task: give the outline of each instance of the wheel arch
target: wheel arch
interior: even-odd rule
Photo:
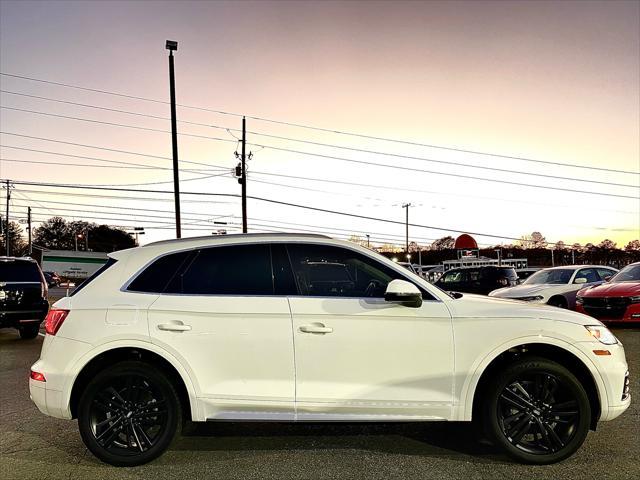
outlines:
[[[582,353],[569,345],[561,345],[560,342],[548,343],[539,338],[526,342],[522,342],[497,351],[487,358],[476,371],[473,383],[462,398],[466,398],[464,416],[464,420],[470,420],[479,416],[479,409],[484,390],[495,373],[502,367],[515,359],[530,356],[542,357],[556,362],[567,368],[578,379],[585,389],[591,405],[592,412],[590,427],[594,431],[602,411],[608,407],[605,387],[599,374]]]
[[[74,379],[70,389],[68,406],[72,419],[77,417],[79,399],[89,381],[94,377],[97,372],[114,363],[127,360],[136,360],[145,362],[159,369],[172,383],[178,394],[182,407],[183,417],[187,420],[196,419],[198,414],[195,391],[188,374],[179,364],[176,360],[161,352],[155,351],[153,347],[134,345],[112,345],[103,348],[93,354],[90,358],[86,358]]]

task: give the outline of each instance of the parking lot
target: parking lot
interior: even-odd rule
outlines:
[[[22,341],[11,329],[0,332],[0,472],[3,479],[26,478],[50,479],[209,478],[278,478],[367,478],[472,479],[476,478],[621,479],[639,478],[640,472],[640,410],[637,399],[625,414],[612,422],[600,424],[597,433],[591,433],[578,453],[563,463],[541,467],[517,465],[490,447],[476,444],[469,426],[461,423],[393,424],[302,424],[224,423],[200,425],[177,440],[166,454],[151,464],[131,469],[120,469],[100,463],[85,448],[78,433],[75,421],[57,420],[40,414],[29,399],[27,378],[30,365],[38,358],[42,340]],[[630,366],[632,395],[640,399],[640,327],[614,330],[624,344]]]

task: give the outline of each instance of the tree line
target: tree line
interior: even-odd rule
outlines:
[[[479,249],[480,256],[492,258],[497,258],[499,249],[502,259],[519,258],[526,258],[530,266],[541,266],[581,264],[591,264],[608,265],[619,268],[633,262],[640,261],[640,240],[636,239],[629,242],[622,248],[609,239],[605,239],[599,243],[587,243],[583,245],[576,243],[569,245],[561,240],[550,245],[539,231],[531,234],[522,236],[521,239],[511,244],[494,246]],[[409,251],[412,255],[412,262],[416,263],[418,259],[417,253],[419,250],[423,265],[438,264],[445,260],[456,259],[457,254],[454,248],[455,240],[451,235],[435,240],[431,245],[421,246],[414,242],[409,243]],[[388,257],[397,256],[397,249],[387,249],[383,247],[379,250]]]
[[[32,236],[32,243],[34,248],[57,250],[70,250],[108,252],[134,247],[136,241],[124,229],[116,227],[83,221],[68,221],[61,217],[52,217],[33,229]],[[28,235],[17,222],[10,221],[7,228],[6,220],[2,219],[0,222],[3,233],[0,248],[2,255],[6,250],[6,241],[9,237],[10,252],[12,256],[22,256],[28,253]]]

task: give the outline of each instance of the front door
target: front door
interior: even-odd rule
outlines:
[[[412,281],[411,276],[403,274],[373,258],[351,249],[326,245],[296,244],[287,246],[300,295],[290,297],[294,331],[296,378],[296,418],[303,420],[414,420],[451,418],[454,357],[451,317],[446,306],[418,285],[423,292],[424,301],[421,307],[413,308],[386,302],[383,297],[388,282],[395,278]]]

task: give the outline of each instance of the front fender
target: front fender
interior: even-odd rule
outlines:
[[[466,376],[462,386],[457,414],[454,412],[454,419],[461,421],[470,421],[472,418],[473,402],[478,383],[484,371],[498,356],[512,348],[527,344],[544,344],[558,347],[572,354],[582,362],[590,373],[594,380],[602,411],[607,412],[610,402],[603,378],[592,359],[577,345],[592,345],[592,342],[572,342],[546,334],[528,335],[512,339],[494,347],[483,355],[479,356],[477,361],[469,369],[470,374]]]

